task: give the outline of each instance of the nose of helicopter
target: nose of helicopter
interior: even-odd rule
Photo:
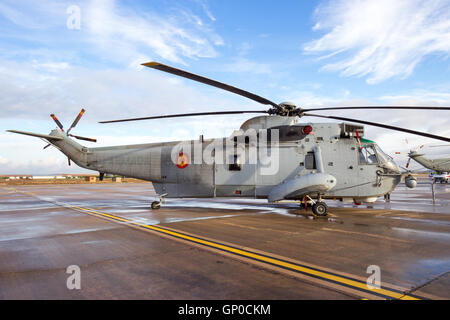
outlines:
[[[396,164],[394,160],[390,159],[390,160],[384,163],[383,166],[389,170],[391,172],[389,173],[397,174],[401,175],[402,171],[400,167]]]
[[[401,168],[392,160],[391,159],[390,163],[392,167],[392,170],[396,173],[401,174],[402,172]]]

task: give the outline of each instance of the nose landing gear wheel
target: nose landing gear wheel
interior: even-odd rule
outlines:
[[[328,211],[328,206],[323,202],[316,202],[312,207],[312,209],[313,213],[319,216],[326,216]]]
[[[151,207],[153,209],[159,209],[161,205],[161,202],[157,201],[153,201],[155,202],[152,202]]]

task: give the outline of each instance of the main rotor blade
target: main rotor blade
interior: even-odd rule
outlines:
[[[82,140],[94,142],[98,142],[97,141],[96,139],[84,137],[70,134],[68,135],[77,139]]]
[[[82,108],[80,112],[68,130],[67,133],[69,133],[71,129],[75,127],[83,115],[85,111],[86,110]]]
[[[433,145],[428,147],[431,147],[429,148],[434,147],[432,148],[439,147],[450,147],[450,145]]]
[[[315,117],[328,118],[338,120],[354,122],[383,128],[393,130],[404,132],[408,133],[422,136],[443,141],[450,142],[450,138],[445,137],[417,131],[412,130],[378,123],[360,120],[356,119],[340,117],[332,116],[319,115],[315,114],[305,113],[302,115],[307,116],[311,116]]]
[[[115,120],[104,121],[98,122],[103,124],[106,123],[122,122],[131,121],[146,120],[155,119],[170,118],[183,117],[198,116],[209,115],[223,115],[234,114],[255,113],[268,113],[268,111],[264,111],[259,110],[255,111],[229,111],[209,112],[191,113],[181,114],[165,115],[159,116],[155,116],[136,118],[125,119]]]
[[[218,81],[214,80],[198,75],[179,69],[172,67],[156,62],[148,62],[141,65],[176,75],[209,85],[231,92],[245,97],[265,105],[271,105],[275,107],[275,108],[279,108],[278,104],[275,103],[267,99],[252,93]]]
[[[312,111],[333,110],[342,110],[363,109],[393,109],[414,110],[450,110],[450,107],[436,107],[432,106],[428,107],[420,106],[354,106],[350,107],[330,107],[320,108],[302,109],[302,111],[307,112]]]
[[[54,114],[52,114],[50,115],[55,122],[62,131],[64,131],[63,129],[63,125],[61,123]]]

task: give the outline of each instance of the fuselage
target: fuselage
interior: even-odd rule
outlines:
[[[430,169],[431,170],[439,172],[450,172],[450,158],[428,159],[430,158],[425,157],[424,154],[420,154],[416,152],[409,152],[409,157],[426,168]]]
[[[241,131],[227,138],[204,140],[198,140],[93,148],[85,148],[69,138],[53,143],[79,166],[104,173],[116,174],[151,181],[158,194],[167,194],[167,197],[237,197],[266,198],[274,187],[290,180],[322,173],[335,178],[333,188],[322,192],[312,187],[304,191],[292,192],[286,195],[285,199],[298,199],[309,193],[313,197],[320,192],[323,198],[334,198],[344,200],[374,201],[377,197],[391,192],[401,180],[400,168],[372,141],[355,138],[344,124],[328,123],[318,123],[298,124],[291,118],[272,116],[253,118],[242,125]],[[271,138],[264,140],[264,145],[259,139],[262,134]],[[279,138],[273,139],[273,132],[277,132]],[[61,134],[54,131],[50,134]]]

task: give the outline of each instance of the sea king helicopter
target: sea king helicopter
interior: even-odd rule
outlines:
[[[434,182],[447,183],[450,181],[450,157],[442,158],[437,158],[431,159],[427,157],[425,153],[419,151],[425,146],[423,144],[415,150],[411,150],[407,153],[408,159],[406,164],[406,168],[408,168],[411,160],[412,159],[419,164],[428,169],[431,170],[430,177]],[[435,145],[429,147],[431,148],[440,147],[438,148],[446,147],[450,147],[450,145]],[[402,154],[402,152],[396,152],[396,154]],[[408,142],[406,139],[406,145]]]
[[[111,123],[195,116],[205,116],[243,114],[264,114],[245,121],[238,130],[229,137],[208,140],[201,137],[197,140],[90,148],[81,145],[71,138],[96,142],[95,139],[70,134],[84,113],[84,108],[67,131],[55,116],[51,115],[58,127],[47,135],[14,130],[7,131],[43,138],[48,143],[44,148],[53,145],[79,166],[87,169],[99,171],[101,181],[105,174],[114,174],[151,181],[160,199],[151,204],[152,209],[158,209],[165,198],[196,198],[227,197],[268,199],[269,203],[295,199],[305,208],[310,207],[315,215],[327,216],[328,208],[323,199],[331,199],[357,203],[374,202],[377,198],[391,193],[404,176],[406,185],[412,189],[417,185],[416,179],[406,171],[402,171],[390,156],[386,155],[375,142],[364,138],[364,124],[450,142],[450,138],[384,124],[349,118],[311,113],[317,111],[372,109],[438,110],[442,112],[449,111],[449,107],[387,106],[363,106],[310,108],[304,109],[288,102],[278,104],[255,94],[224,83],[156,62],[149,62],[142,65],[186,78],[231,92],[268,106],[268,110],[247,110],[189,113],[104,121],[99,123]],[[297,122],[302,117],[316,117],[344,121],[339,123],[329,123]]]

